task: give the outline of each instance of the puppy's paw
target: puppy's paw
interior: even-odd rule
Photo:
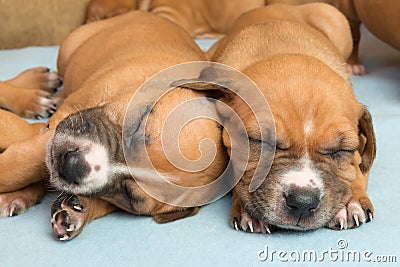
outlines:
[[[363,197],[358,200],[353,199],[349,201],[345,208],[341,209],[331,221],[328,225],[329,228],[336,230],[341,230],[355,228],[359,227],[362,224],[373,220],[373,212],[374,208],[370,200],[366,197]]]
[[[39,203],[46,191],[46,184],[43,182],[37,182],[39,183],[29,185],[19,190],[7,193],[0,193],[0,217],[10,217],[15,216],[21,214],[36,204]]]
[[[20,214],[26,211],[31,206],[28,200],[18,194],[18,192],[13,192],[11,193],[6,193],[0,194],[0,217],[12,217]]]
[[[348,63],[347,65],[348,73],[351,75],[361,76],[365,76],[366,75],[366,71],[365,67],[361,64],[352,64]]]
[[[61,88],[63,82],[56,72],[51,72],[48,68],[44,67],[36,67],[24,71],[14,78],[6,82],[16,87],[31,89],[44,90],[51,94],[57,93]]]
[[[241,230],[246,232],[255,233],[271,234],[270,226],[269,224],[264,222],[257,219],[251,218],[250,215],[245,212],[238,216],[233,216],[232,219],[231,223],[232,227],[236,230]]]
[[[40,119],[49,117],[55,113],[59,106],[63,103],[63,99],[59,98],[54,98],[44,91],[38,90],[21,89],[15,92],[16,97],[14,99],[12,106],[10,110],[20,116],[32,119]]]
[[[70,240],[77,236],[82,230],[85,223],[86,217],[86,209],[77,196],[73,195],[61,195],[53,204],[51,210],[51,214],[52,218],[51,221],[54,234],[55,234],[60,241],[65,241]]]

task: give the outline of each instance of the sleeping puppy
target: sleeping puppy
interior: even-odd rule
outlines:
[[[210,0],[144,0],[139,7],[143,10],[147,10],[162,17],[169,19],[182,27],[194,37],[201,38],[214,38],[219,37],[227,32],[235,20],[242,14],[250,10],[263,6],[266,2],[263,0],[221,0],[218,1]],[[105,0],[92,0],[88,8],[88,21],[93,21],[98,19],[110,17],[120,13],[123,9],[126,12],[134,7],[137,1],[129,1],[125,0],[121,1]]]
[[[163,154],[163,144],[161,135],[165,124],[171,112],[182,103],[204,96],[203,92],[175,89],[162,96],[151,108],[152,102],[140,101],[126,116],[129,103],[136,90],[152,75],[170,66],[189,61],[203,61],[207,59],[205,55],[184,30],[169,21],[152,14],[136,11],[99,23],[90,24],[72,33],[62,46],[59,61],[59,67],[64,76],[65,91],[80,89],[66,100],[67,108],[80,110],[61,121],[52,120],[53,125],[57,125],[53,136],[48,143],[46,162],[50,175],[50,181],[53,186],[72,195],[62,195],[52,207],[53,231],[60,240],[68,240],[77,235],[89,221],[112,211],[117,207],[137,215],[149,215],[161,223],[175,220],[196,214],[199,207],[177,205],[179,201],[172,200],[176,205],[164,203],[161,197],[155,198],[137,184],[137,179],[145,183],[153,178],[154,174],[143,163],[147,153],[154,168],[170,181],[181,186],[192,187],[201,186],[214,180],[224,171],[227,157],[221,138],[222,131],[216,122],[208,119],[198,119],[185,125],[179,133],[179,151],[192,162],[202,156],[198,148],[201,140],[207,139],[213,141],[216,147],[216,155],[208,166],[197,172],[193,172],[182,170],[171,163]],[[125,141],[122,135],[129,137],[129,146],[138,161],[131,162],[124,157]],[[204,101],[199,105],[191,105],[192,109],[206,110],[217,115],[213,102]],[[145,141],[146,151],[140,150],[137,145],[141,138],[138,133],[145,130]],[[80,99],[88,99],[83,108],[81,102],[76,102],[78,94]],[[66,58],[64,52],[71,54],[71,44],[76,47],[71,56]],[[127,128],[124,128],[124,117],[128,122]],[[108,99],[104,102],[92,103],[103,99]],[[164,196],[172,193],[163,191]],[[93,100],[93,95],[99,95]],[[195,198],[200,196],[187,196]]]
[[[228,158],[221,137],[222,131],[217,122],[209,119],[199,118],[184,125],[179,132],[179,150],[186,159],[193,162],[202,157],[202,150],[198,148],[202,140],[206,139],[214,142],[215,154],[207,166],[196,172],[180,168],[173,164],[163,154],[162,131],[169,114],[178,106],[189,101],[191,109],[218,115],[213,102],[205,100],[191,104],[190,100],[204,96],[203,92],[185,90],[176,88],[163,95],[158,101],[140,102],[127,113],[128,104],[138,88],[151,76],[168,67],[185,62],[207,60],[206,56],[184,30],[169,21],[147,12],[135,11],[111,19],[85,25],[72,33],[61,45],[58,61],[58,70],[64,81],[65,102],[49,121],[49,125],[42,128],[40,133],[34,133],[20,145],[9,142],[6,153],[15,153],[27,147],[33,147],[35,152],[32,157],[28,154],[15,167],[14,171],[20,173],[27,169],[27,175],[17,185],[13,180],[12,173],[1,174],[0,192],[11,192],[31,183],[31,179],[46,178],[43,168],[45,157],[51,184],[63,192],[52,207],[52,224],[55,235],[61,240],[68,240],[79,234],[87,222],[112,212],[118,207],[131,213],[152,216],[156,222],[167,222],[196,214],[200,207],[179,205],[181,199],[168,200],[175,205],[162,203],[163,197],[170,197],[170,192],[165,191],[157,198],[146,193],[137,183],[138,179],[145,183],[153,178],[154,172],[143,164],[147,152],[154,167],[166,179],[179,186],[194,187],[207,184],[223,172]],[[128,137],[128,147],[138,161],[124,161],[123,135]],[[188,195],[181,198],[201,199],[202,195]],[[140,150],[137,145],[142,139],[147,151]],[[127,119],[127,127],[123,128],[125,114]],[[145,136],[138,135],[145,130]],[[174,138],[167,136],[167,142]]]
[[[369,172],[375,157],[375,138],[370,114],[354,95],[346,68],[345,59],[351,52],[351,34],[345,17],[332,6],[320,3],[295,6],[277,4],[251,11],[240,17],[226,37],[220,40],[211,50],[212,60],[229,65],[241,71],[254,81],[269,104],[275,123],[259,125],[252,111],[240,97],[223,87],[219,89],[225,96],[221,98],[239,114],[246,127],[250,144],[250,158],[244,176],[233,190],[233,207],[231,213],[231,223],[234,228],[252,232],[269,233],[273,227],[298,230],[308,230],[326,226],[335,229],[355,228],[373,218],[373,207],[366,192]],[[257,189],[249,189],[260,158],[261,149],[277,149],[270,170],[264,166],[264,180]],[[208,89],[197,79],[189,79],[184,87],[201,90]],[[224,134],[224,143],[230,152],[230,139]],[[262,129],[266,129],[268,137],[262,139]],[[219,110],[221,114],[229,118],[227,110]],[[202,74],[211,73],[218,78],[218,73],[208,70]],[[276,146],[272,141],[276,132]],[[246,87],[239,94],[246,94]],[[210,95],[217,89],[213,86]],[[219,78],[223,83],[223,74]]]
[[[28,118],[44,118],[53,114],[61,103],[62,102],[60,98],[53,98],[54,94],[57,93],[58,89],[63,83],[56,73],[50,72],[48,68],[41,67],[37,67],[26,70],[15,77],[9,80],[0,83],[0,108],[8,110],[20,116]]]

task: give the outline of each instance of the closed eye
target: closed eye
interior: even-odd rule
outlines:
[[[346,156],[353,155],[355,151],[356,150],[350,149],[341,149],[339,150],[335,150],[327,151],[322,153],[323,155],[331,157],[333,159],[337,159]]]

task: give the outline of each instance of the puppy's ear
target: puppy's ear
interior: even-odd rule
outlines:
[[[368,173],[373,163],[376,156],[376,142],[375,135],[373,127],[371,115],[365,106],[363,113],[359,121],[359,138],[360,142],[358,150],[362,158],[362,161],[360,165],[360,168],[363,174]]]
[[[177,209],[177,210],[166,213],[156,214],[152,216],[153,220],[160,224],[162,223],[166,223],[181,219],[188,217],[193,216],[197,214],[199,210],[199,207],[189,207],[191,208],[187,208]]]
[[[171,87],[179,87],[187,89],[205,91],[206,95],[212,98],[219,99],[223,98],[226,100],[230,99],[234,93],[231,88],[232,88],[232,81],[229,79],[223,79],[228,75],[225,75],[221,69],[217,69],[213,67],[205,67],[200,73],[199,77],[190,79],[186,79],[178,80],[172,83],[171,82]]]

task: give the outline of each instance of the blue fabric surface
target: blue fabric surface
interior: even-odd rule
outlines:
[[[137,217],[121,212],[116,212],[89,224],[77,238],[65,243],[56,240],[52,233],[50,221],[50,206],[56,195],[48,194],[42,202],[18,217],[0,219],[0,266],[175,266],[265,266],[275,263],[286,265],[292,263],[288,253],[294,256],[297,250],[300,254],[315,251],[320,259],[324,255],[323,266],[334,264],[343,265],[365,265],[364,258],[358,264],[342,256],[354,251],[368,257],[373,261],[380,255],[394,255],[400,263],[400,216],[397,210],[400,197],[400,188],[398,176],[400,144],[399,140],[400,124],[400,53],[377,40],[364,30],[361,51],[362,59],[368,71],[367,77],[352,77],[354,89],[360,101],[367,105],[373,116],[377,139],[378,155],[370,176],[369,194],[375,206],[375,220],[354,230],[336,231],[325,229],[309,232],[276,232],[271,235],[251,234],[234,231],[229,225],[228,221],[231,204],[230,195],[201,209],[197,216],[163,225],[159,225],[147,217]],[[57,47],[41,48],[33,47],[23,49],[0,51],[0,80],[10,78],[26,68],[43,65],[55,69]],[[265,253],[258,253],[267,247],[270,255],[275,250],[274,257],[261,262],[257,256],[265,257]],[[314,264],[314,258],[310,261],[306,259],[299,262],[301,267]],[[212,41],[200,41],[203,47],[209,46]],[[343,249],[338,248],[343,244],[347,246]],[[370,266],[385,265],[375,263]]]

